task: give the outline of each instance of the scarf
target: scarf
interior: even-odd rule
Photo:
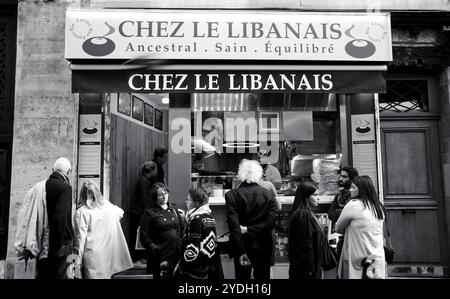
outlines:
[[[194,208],[188,211],[186,215],[186,221],[189,225],[190,222],[195,216],[204,214],[209,215],[211,214],[211,209],[210,209],[208,204],[206,204],[199,207]]]

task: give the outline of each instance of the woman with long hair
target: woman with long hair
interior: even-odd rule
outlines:
[[[109,279],[114,274],[132,268],[133,264],[131,259],[126,240],[121,227],[120,220],[123,216],[123,210],[111,203],[103,197],[98,186],[94,181],[88,180],[82,186],[80,193],[80,199],[75,216],[75,233],[79,247],[79,256],[82,263],[82,267],[81,271],[83,278],[92,278]]]
[[[386,268],[383,243],[383,223],[386,214],[384,206],[379,200],[373,183],[370,177],[364,175],[353,178],[350,190],[352,200],[346,204],[336,224],[336,229],[338,233],[345,233],[345,238],[338,268],[338,277],[343,278],[358,279],[363,277],[363,260],[370,256],[374,261],[374,275],[378,278],[386,278]]]
[[[182,235],[183,227],[183,221],[179,213],[169,201],[169,189],[162,183],[159,182],[154,184],[150,193],[150,206],[145,209],[142,217],[140,235],[142,245],[146,248],[148,261],[147,262],[147,272],[152,273],[154,279],[165,278],[172,278],[174,269],[181,256]]]
[[[326,237],[321,225],[313,212],[313,208],[318,207],[317,188],[313,183],[307,182],[303,182],[297,188],[294,201],[289,219],[288,237],[289,239],[289,250],[288,252],[290,264],[289,271],[289,279],[318,279],[322,278],[322,254],[323,242],[326,242]]]

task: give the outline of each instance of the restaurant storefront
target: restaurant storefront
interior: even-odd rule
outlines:
[[[179,208],[185,208],[184,200],[190,187],[204,187],[209,194],[220,242],[226,243],[228,230],[226,222],[224,192],[239,185],[236,175],[240,159],[257,159],[278,169],[282,180],[277,187],[278,197],[284,207],[277,215],[274,278],[287,278],[287,270],[285,221],[298,183],[305,180],[315,182],[319,187],[319,207],[317,212],[324,225],[331,228],[325,212],[337,191],[338,166],[353,165],[361,174],[370,175],[382,195],[382,180],[378,94],[386,91],[385,75],[387,62],[392,60],[390,14],[322,13],[260,11],[98,10],[69,10],[66,19],[66,54],[72,73],[72,93],[80,93],[78,149],[78,187],[86,179],[97,180],[106,196],[125,210],[124,229],[131,249],[135,245],[130,225],[134,190],[142,163],[151,159],[154,147],[166,147],[169,152],[166,173],[172,201]],[[226,278],[233,278],[232,264],[224,253],[222,257]]]

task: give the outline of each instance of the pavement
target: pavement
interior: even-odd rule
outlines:
[[[0,279],[4,279],[5,262],[5,261],[6,260],[0,260]]]

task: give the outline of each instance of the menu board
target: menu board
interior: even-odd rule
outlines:
[[[78,161],[78,190],[80,190],[83,183],[87,180],[91,180],[97,183],[101,188],[101,166],[102,158],[101,154],[102,150],[101,127],[101,114],[80,114],[79,136]]]
[[[368,175],[373,181],[376,189],[378,189],[376,151],[374,114],[358,114],[351,116],[352,138],[353,165],[358,171],[360,175]]]

